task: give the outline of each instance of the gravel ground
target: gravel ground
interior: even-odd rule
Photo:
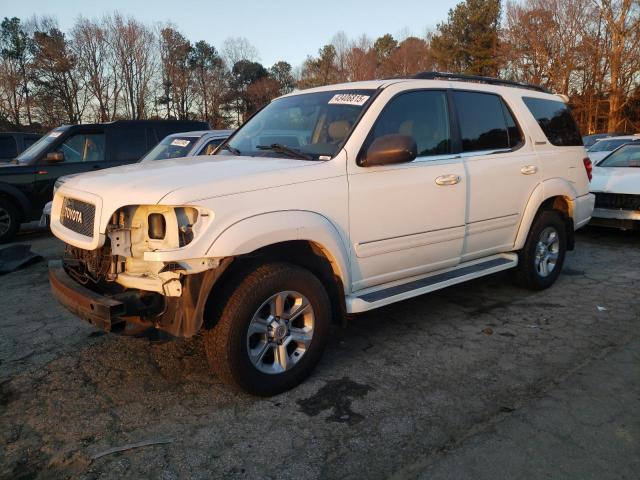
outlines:
[[[594,368],[604,357],[634,345],[640,336],[640,234],[590,229],[578,233],[576,250],[568,254],[563,274],[553,288],[538,293],[514,288],[502,273],[354,317],[346,328],[336,328],[320,366],[309,380],[293,391],[266,400],[235,393],[209,374],[200,339],[163,342],[104,335],[67,313],[49,294],[46,262],[0,277],[0,478],[354,478],[414,478],[437,463],[439,478],[447,478],[446,459],[474,443],[489,445],[488,433],[518,416],[534,416],[532,408],[584,372],[602,372],[591,383],[616,375],[617,368]],[[18,238],[47,259],[59,258],[63,246],[45,232],[35,229]],[[149,440],[169,442],[91,458],[112,448]],[[602,399],[591,389],[576,393],[576,410]],[[633,450],[638,453],[638,431],[626,429]],[[637,381],[632,402],[633,413],[638,411]],[[640,376],[636,362],[626,362]],[[598,425],[577,432],[597,432]],[[574,397],[567,393],[569,411]],[[613,387],[603,380],[603,390]]]

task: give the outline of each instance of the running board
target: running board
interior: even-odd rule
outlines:
[[[389,284],[368,288],[346,298],[347,313],[357,313],[362,312],[438,290],[470,280],[512,268],[518,265],[518,256],[514,253],[508,253],[463,263],[455,267],[431,273],[425,276],[417,278],[405,283],[394,282]]]

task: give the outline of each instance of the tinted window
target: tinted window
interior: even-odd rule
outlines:
[[[569,107],[564,103],[559,101],[528,97],[523,97],[523,101],[534,117],[543,131],[550,143],[557,146],[579,146],[583,145],[579,130],[571,114]]]
[[[454,91],[453,94],[458,114],[463,152],[509,149],[517,147],[522,141],[521,133],[513,117],[501,98],[498,95],[474,92]]]
[[[629,144],[622,147],[612,153],[596,165],[599,167],[640,167],[640,143]]]
[[[417,91],[398,95],[387,104],[377,120],[370,137],[369,142],[385,135],[394,134],[401,134],[411,136],[415,141],[417,145],[418,156],[436,155],[449,153],[451,144],[446,94],[440,91]]]
[[[502,99],[499,101],[501,102],[503,114],[506,122],[509,141],[509,145],[511,149],[515,148],[519,146],[523,143],[523,139],[521,131],[516,122],[511,112],[506,105]]]
[[[114,129],[111,134],[112,136],[113,161],[133,161],[138,160],[148,151],[146,136],[146,132],[144,128],[133,128],[129,129]]]
[[[73,162],[100,161],[105,159],[105,135],[102,133],[91,133],[87,134],[79,134],[73,135],[65,140],[56,150],[63,153],[65,162]]]
[[[14,159],[17,155],[17,145],[14,138],[11,136],[6,135],[4,136],[0,136],[0,158],[9,159]]]

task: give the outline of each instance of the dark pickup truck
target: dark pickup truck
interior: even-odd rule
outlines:
[[[8,164],[0,164],[0,243],[8,242],[14,237],[21,223],[39,219],[44,205],[52,198],[55,181],[62,176],[86,172],[135,162],[167,135],[180,132],[209,129],[208,123],[196,121],[148,120],[138,121],[118,121],[101,124],[68,125],[57,128],[48,133]]]

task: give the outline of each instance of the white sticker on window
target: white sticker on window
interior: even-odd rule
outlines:
[[[57,131],[52,131],[49,135],[50,138],[55,138],[59,137],[62,133],[63,132]]]
[[[171,143],[172,146],[187,147],[190,143],[190,141],[185,139],[174,139]]]
[[[371,96],[356,94],[335,94],[328,103],[331,104],[347,105],[362,106]]]

